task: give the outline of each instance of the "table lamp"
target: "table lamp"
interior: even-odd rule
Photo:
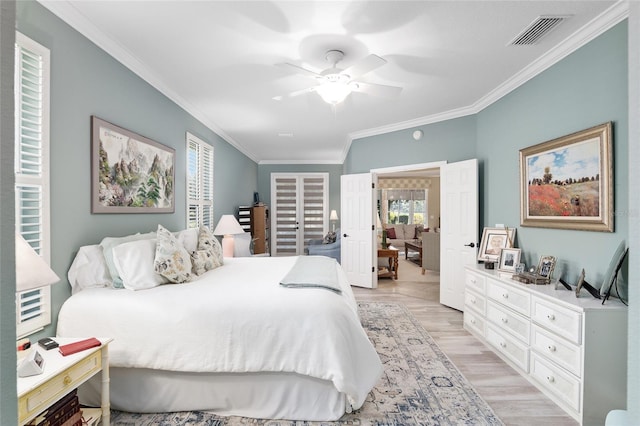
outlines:
[[[15,239],[16,290],[16,292],[22,292],[42,287],[53,284],[59,281],[60,279],[44,260],[19,233],[16,232]],[[19,377],[24,377],[41,374],[44,368],[44,359],[40,353],[34,347],[20,363],[17,371]]]
[[[333,226],[333,227],[332,231],[335,232],[335,222],[339,220],[336,210],[331,210],[330,217],[330,221],[332,222]]]
[[[15,260],[16,264],[16,292],[21,292],[53,284],[59,281],[60,279],[44,260],[19,233],[16,233],[15,241],[16,243]]]
[[[241,234],[245,232],[239,223],[233,215],[223,215],[220,219],[216,227],[213,231],[214,235],[223,235],[222,246],[224,257],[234,257],[234,234]]]

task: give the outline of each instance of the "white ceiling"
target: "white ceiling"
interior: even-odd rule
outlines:
[[[115,57],[256,162],[265,163],[342,163],[353,139],[476,113],[626,17],[626,4],[613,1],[175,1],[41,1],[42,4]],[[323,102],[316,92],[277,101],[272,98],[316,84],[312,78],[290,72],[275,64],[287,62],[319,72],[330,67],[323,57],[329,49],[340,49],[346,54],[339,66],[344,69],[372,53],[384,58],[388,63],[362,76],[361,81],[404,87],[399,97],[388,99],[355,92],[335,108]],[[513,46],[508,43],[540,15],[568,15],[568,19],[533,46]]]

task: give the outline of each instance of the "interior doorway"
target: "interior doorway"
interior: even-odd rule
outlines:
[[[374,211],[374,216],[381,210],[380,225],[392,222],[403,223],[412,223],[422,221],[422,227],[434,229],[440,227],[440,191],[439,182],[441,166],[447,164],[445,161],[407,165],[371,170],[373,180],[376,189],[375,193],[378,198],[375,203],[378,211]],[[424,183],[426,196],[432,200],[427,203],[426,217],[422,218],[411,209],[410,213],[401,215],[388,211],[390,205],[397,204],[381,199],[382,190],[381,181],[391,182],[390,186],[402,186],[397,193],[401,190],[414,190]],[[403,242],[401,247],[395,247],[404,253],[405,248]],[[377,287],[377,276],[373,276],[375,281]],[[377,250],[376,244],[373,250]]]

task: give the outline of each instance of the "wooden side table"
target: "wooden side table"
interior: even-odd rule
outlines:
[[[398,249],[392,246],[389,246],[385,249],[378,247],[377,254],[378,258],[389,258],[389,272],[387,273],[378,274],[378,277],[389,277],[398,280],[398,264],[399,266],[398,257]]]
[[[62,356],[57,348],[46,351],[36,343],[34,346],[44,358],[44,373],[28,377],[19,377],[17,381],[18,403],[18,425],[24,425],[48,408],[67,394],[98,373],[102,374],[101,408],[83,408],[83,417],[87,420],[92,419],[87,423],[94,426],[101,418],[103,426],[109,426],[110,422],[109,374],[108,353],[108,346],[112,339],[108,338],[100,338],[101,346],[89,349],[67,356]],[[54,340],[61,345],[84,339],[56,338]]]

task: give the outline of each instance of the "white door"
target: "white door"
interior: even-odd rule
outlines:
[[[464,274],[465,265],[477,263],[477,244],[479,220],[478,201],[478,174],[477,159],[473,159],[441,166],[441,261],[440,284],[440,303],[458,310],[463,310],[465,285]]]
[[[342,214],[341,223],[341,264],[347,275],[350,285],[372,288],[377,287],[377,280],[374,280],[374,273],[373,264],[375,254],[373,249],[374,229],[373,182],[371,173],[341,175],[341,210]]]

